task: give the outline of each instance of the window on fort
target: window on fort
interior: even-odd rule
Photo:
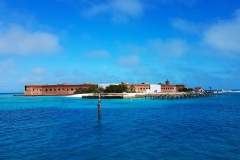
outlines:
[[[34,89],[33,90],[34,92]]]
[[[60,88],[57,90],[60,91]]]
[[[48,91],[48,89],[45,90]]]
[[[52,89],[49,90],[52,91]]]
[[[70,89],[73,91],[73,88]]]
[[[62,90],[64,91],[64,87]]]
[[[41,88],[40,91],[42,91]]]
[[[53,90],[56,91],[56,89]]]

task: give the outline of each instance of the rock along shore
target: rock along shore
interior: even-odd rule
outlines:
[[[100,94],[101,98],[104,99],[115,99],[132,98],[151,98],[166,99],[191,98],[205,97],[209,96],[218,95],[221,93],[207,92],[202,92],[198,93],[192,92],[178,92],[174,93],[104,93]],[[89,95],[83,95],[82,98],[89,99],[98,99],[99,94],[93,94]]]

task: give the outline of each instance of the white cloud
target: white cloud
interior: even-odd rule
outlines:
[[[91,58],[104,58],[109,56],[109,53],[107,51],[103,50],[97,50],[93,51],[90,51],[84,54],[86,57]]]
[[[143,8],[139,0],[115,0],[114,2],[113,0],[112,6],[113,8],[118,10],[120,12],[127,15],[132,16],[137,16],[142,13],[143,9]]]
[[[52,53],[57,51],[60,50],[59,40],[58,37],[50,33],[40,31],[32,32],[28,31],[17,25],[13,25],[7,28],[5,27],[0,28],[0,54],[22,54],[43,53]]]
[[[172,27],[175,29],[185,32],[196,34],[202,31],[198,26],[198,25],[192,22],[187,21],[182,19],[175,19],[170,22]]]
[[[210,46],[224,53],[235,53],[240,52],[240,12],[238,11],[234,14],[236,15],[235,19],[227,21],[221,21],[211,26],[205,30],[204,34],[203,41]]]
[[[91,5],[90,8],[89,8],[83,12],[83,15],[88,16],[94,16],[100,14],[106,13],[111,15],[113,20],[116,21],[125,21],[130,17],[136,17],[142,14],[143,10],[143,6],[140,0],[108,0],[108,1],[97,4],[96,3]]]
[[[37,68],[33,68],[31,71],[31,73],[36,74],[46,74],[47,72],[48,71],[44,68],[40,67],[35,67]]]
[[[120,57],[117,61],[118,65],[122,66],[123,67],[134,67],[140,65],[140,60],[138,56],[134,55],[129,55],[131,56]]]
[[[148,43],[149,48],[153,51],[151,52],[157,53],[163,56],[172,56],[176,57],[181,56],[186,53],[189,49],[188,45],[187,44],[184,40],[180,39],[171,39],[165,42],[159,39],[154,39],[156,40],[149,40]]]
[[[157,0],[157,2],[159,2],[163,4],[169,4],[176,5],[176,3],[185,4],[183,5],[191,6],[196,4],[199,0],[186,0],[188,1],[184,0]]]

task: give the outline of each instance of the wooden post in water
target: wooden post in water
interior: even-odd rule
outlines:
[[[100,94],[99,94],[97,106],[98,108],[98,118],[102,117],[101,116],[101,103]]]

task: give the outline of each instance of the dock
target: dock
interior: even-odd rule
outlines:
[[[101,99],[122,99],[125,97],[122,95],[106,95],[102,94],[104,95],[101,94]],[[84,99],[97,99],[100,97],[97,95],[86,95],[81,97]]]

